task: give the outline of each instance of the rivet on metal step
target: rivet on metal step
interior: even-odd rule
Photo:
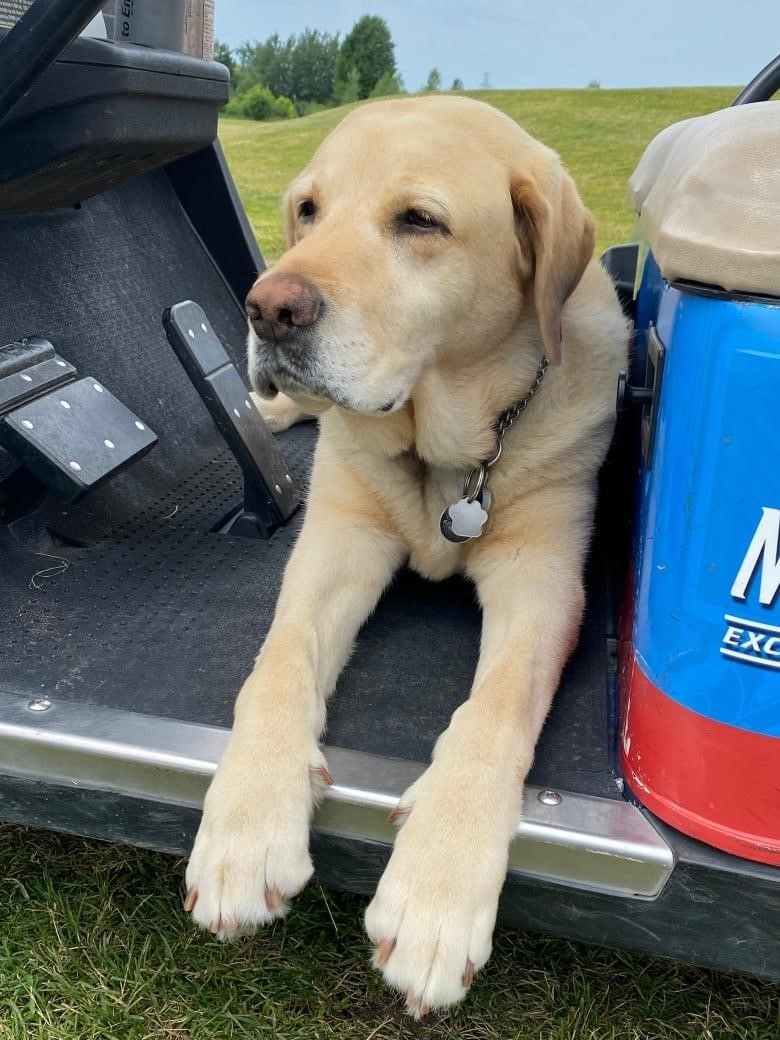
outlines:
[[[556,806],[562,803],[562,795],[556,791],[548,789],[540,792],[537,799],[543,804],[550,806]]]
[[[40,712],[46,711],[51,708],[52,704],[51,700],[45,697],[36,697],[29,702],[27,706],[29,711]]]

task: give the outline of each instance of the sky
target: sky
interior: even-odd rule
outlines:
[[[468,89],[487,85],[496,88],[583,87],[596,80],[603,87],[710,85],[743,85],[780,50],[780,0],[653,0],[644,4],[623,0],[443,0],[323,0],[216,0],[216,36],[233,47],[277,32],[284,37],[308,27],[344,35],[362,14],[376,14],[388,21],[396,46],[396,56],[407,91],[420,89],[432,67],[439,67],[445,87],[458,76]]]

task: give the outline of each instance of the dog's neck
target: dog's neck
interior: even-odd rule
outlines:
[[[524,396],[535,377],[540,358],[534,343],[519,344],[515,342],[491,352],[489,357],[461,359],[448,365],[430,366],[420,377],[408,402],[398,413],[384,417],[349,416],[350,425],[359,425],[355,439],[363,448],[386,457],[415,456],[428,467],[448,469],[467,469],[492,454],[496,446],[496,421],[502,412]]]
[[[411,401],[414,412],[414,451],[427,465],[449,468],[462,468],[472,466],[493,453],[496,447],[496,423],[502,412],[524,396],[535,378],[540,358],[532,346],[513,344],[506,345],[506,350],[492,351],[490,357],[482,357],[449,368],[438,366],[425,372],[415,388]]]

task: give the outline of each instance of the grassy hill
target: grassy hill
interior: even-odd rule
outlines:
[[[627,201],[626,181],[648,142],[660,129],[676,121],[727,106],[737,93],[738,87],[611,90],[477,91],[468,94],[504,111],[534,135],[559,152],[578,183],[583,198],[598,220],[598,250],[633,237],[634,219]],[[290,121],[266,123],[223,119],[220,125],[220,138],[263,253],[270,259],[277,257],[283,248],[279,210],[279,199],[288,181],[304,166],[321,141],[343,117],[347,110],[340,107]]]

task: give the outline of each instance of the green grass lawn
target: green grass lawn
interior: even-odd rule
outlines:
[[[3,899],[0,915],[0,1040],[331,1040],[429,1040],[728,1040],[777,1040],[777,990],[769,984],[702,971],[660,960],[498,929],[492,962],[476,980],[468,1001],[449,1014],[433,1015],[418,1026],[403,1016],[402,1005],[367,968],[368,948],[360,923],[365,900],[311,886],[296,902],[288,918],[252,940],[228,947],[190,927],[181,908],[183,863],[159,855],[8,827],[0,829],[0,871]]]
[[[311,886],[296,902],[288,919],[250,941],[228,947],[193,929],[181,909],[183,863],[159,855],[2,825],[0,835],[0,1040],[271,1040],[390,1040],[394,1038],[459,1038],[463,1040],[775,1040],[780,1034],[777,987],[654,959],[498,929],[492,961],[476,981],[467,1002],[448,1015],[434,1015],[418,1026],[403,1017],[400,1003],[367,967],[369,952],[360,922],[365,900]],[[736,90],[493,92],[484,95],[562,153],[600,224],[600,247],[631,237],[634,222],[625,202],[625,180],[651,135],[674,120],[723,106]],[[306,119],[273,124],[224,121],[220,135],[255,229],[268,258],[281,252],[277,199],[283,187],[343,113],[327,111]]]
[[[634,218],[627,200],[626,181],[647,144],[658,131],[672,122],[727,106],[738,91],[738,87],[623,90],[488,91],[471,93],[503,110],[532,133],[560,153],[578,183],[583,198],[597,219],[599,251],[616,242],[631,240],[634,233]],[[266,258],[275,259],[283,249],[280,215],[280,197],[287,183],[306,163],[322,139],[342,118],[346,109],[327,110],[303,119],[262,124],[241,120],[222,120],[220,137],[245,206]]]

